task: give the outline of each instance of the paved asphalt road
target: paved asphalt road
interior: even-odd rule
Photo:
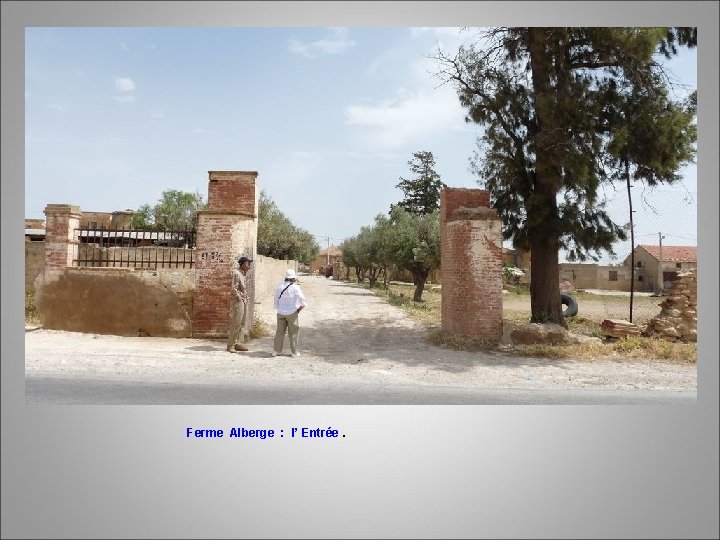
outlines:
[[[339,405],[481,405],[523,404],[572,405],[607,404],[671,404],[694,405],[697,400],[697,391],[637,391],[582,389],[549,390],[499,389],[433,386],[347,384],[343,385],[296,385],[265,383],[261,384],[240,382],[233,384],[187,384],[148,382],[129,380],[73,379],[42,377],[28,377],[26,381],[26,404],[77,404],[190,405],[194,404],[223,405],[237,404],[248,405],[284,405],[288,404]]]

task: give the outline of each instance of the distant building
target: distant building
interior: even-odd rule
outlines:
[[[320,251],[318,256],[314,260],[310,262],[309,269],[309,273],[313,274],[319,271],[321,267],[325,268],[328,264],[332,266],[336,263],[342,263],[342,252],[338,246],[331,246]]]
[[[132,219],[135,212],[129,209],[128,210],[109,212],[83,212],[80,221],[80,228],[99,229],[127,229],[131,228]]]
[[[45,221],[42,219],[25,219],[25,291],[34,291],[34,283],[37,277],[44,270],[44,262],[45,246],[44,242],[46,234]]]
[[[531,265],[530,256],[530,250],[516,249],[504,247],[502,248],[503,258],[503,263],[508,266],[519,268],[528,271]]]
[[[559,263],[561,284],[567,282],[573,289],[594,289],[613,290],[629,292],[631,288],[638,292],[656,292],[669,289],[672,282],[676,280],[679,273],[697,269],[697,246],[662,246],[662,264],[660,264],[660,245],[637,245],[634,251],[634,270],[632,266],[632,254],[627,256],[620,265],[602,265],[583,263]]]
[[[635,290],[642,291],[653,291],[669,288],[671,283],[676,280],[679,273],[697,268],[697,246],[638,245],[635,249],[634,255],[635,271]],[[622,263],[629,267],[633,263],[630,255]]]
[[[40,219],[25,219],[25,242],[44,241],[46,232],[44,220]]]

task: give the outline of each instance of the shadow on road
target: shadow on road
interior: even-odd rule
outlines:
[[[432,344],[427,341],[428,329],[421,327],[407,327],[393,324],[389,321],[365,318],[344,320],[331,320],[300,328],[299,349],[308,354],[321,357],[324,361],[335,364],[357,364],[378,359],[388,360],[404,364],[409,367],[423,367],[451,373],[461,373],[469,370],[478,365],[518,366],[549,365],[561,365],[561,360],[520,357],[498,351],[486,352],[476,352],[460,351]]]

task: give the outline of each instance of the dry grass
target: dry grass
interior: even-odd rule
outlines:
[[[680,363],[696,363],[697,357],[697,349],[695,344],[674,343],[657,339],[638,336],[631,336],[624,338],[600,342],[565,345],[560,346],[540,345],[535,345],[516,347],[517,352],[525,356],[562,359],[563,358],[581,359],[612,358],[618,359],[637,358],[663,359]]]
[[[552,346],[542,345],[515,347],[514,351],[518,354],[535,357],[584,359],[603,358],[658,358],[685,363],[695,363],[697,356],[696,344],[674,343],[658,339],[636,336],[616,340],[605,339],[600,327],[602,320],[606,318],[619,318],[618,314],[627,309],[627,298],[615,296],[602,296],[579,292],[576,296],[581,306],[595,303],[600,306],[599,314],[573,317],[568,319],[568,329],[575,334],[602,339],[602,342],[586,342],[578,344]],[[426,325],[430,329],[427,340],[431,343],[463,351],[496,350],[497,346],[483,340],[449,335],[441,331],[441,294],[439,288],[429,285],[423,293],[423,302],[417,303],[412,300],[414,289],[412,284],[390,283],[388,291],[377,287],[371,291],[403,310],[409,317]],[[515,323],[528,323],[531,315],[529,308],[523,310],[505,308],[502,318]],[[639,308],[646,308],[651,311],[658,310],[659,299],[650,297],[637,297],[634,304]],[[527,288],[514,288],[508,292],[514,297],[530,296]],[[647,323],[650,317],[646,315],[634,319],[635,323],[642,326]]]
[[[429,326],[434,326],[439,325],[441,314],[441,296],[439,291],[429,290],[424,291],[422,297],[422,302],[414,302],[413,298],[415,287],[411,284],[402,284],[390,283],[388,290],[377,288],[370,289],[378,296],[383,298],[391,304],[400,308],[413,319]]]
[[[39,314],[35,305],[34,304],[34,292],[25,290],[25,324],[36,324],[40,322]]]
[[[490,351],[498,349],[498,345],[492,342],[478,338],[471,338],[449,334],[437,328],[431,330],[427,337],[427,341],[432,344],[440,346],[444,346],[458,350],[467,351]]]
[[[271,328],[268,323],[261,318],[255,318],[251,327],[248,334],[251,339],[256,339],[268,336],[272,334]]]

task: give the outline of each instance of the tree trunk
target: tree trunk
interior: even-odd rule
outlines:
[[[413,280],[416,288],[414,294],[413,301],[418,302],[422,302],[422,293],[424,290],[424,285],[427,279],[429,274],[429,270],[412,270]]]
[[[530,240],[531,252],[531,282],[530,286],[531,298],[531,322],[540,323],[555,323],[567,329],[567,324],[563,315],[559,285],[558,242],[550,235],[543,236],[541,233],[536,235]]]
[[[529,28],[526,33],[532,68],[533,92],[535,102],[536,128],[533,143],[536,162],[534,191],[527,206],[528,232],[531,254],[531,322],[542,323],[555,323],[567,328],[567,324],[562,313],[559,284],[559,238],[557,196],[562,184],[561,167],[562,159],[561,152],[564,131],[558,109],[560,89],[552,86],[553,61],[556,51],[550,43],[551,39],[546,28]]]
[[[379,268],[373,265],[372,264],[369,268],[368,273],[369,287],[374,288],[376,284],[378,278],[378,274]]]

